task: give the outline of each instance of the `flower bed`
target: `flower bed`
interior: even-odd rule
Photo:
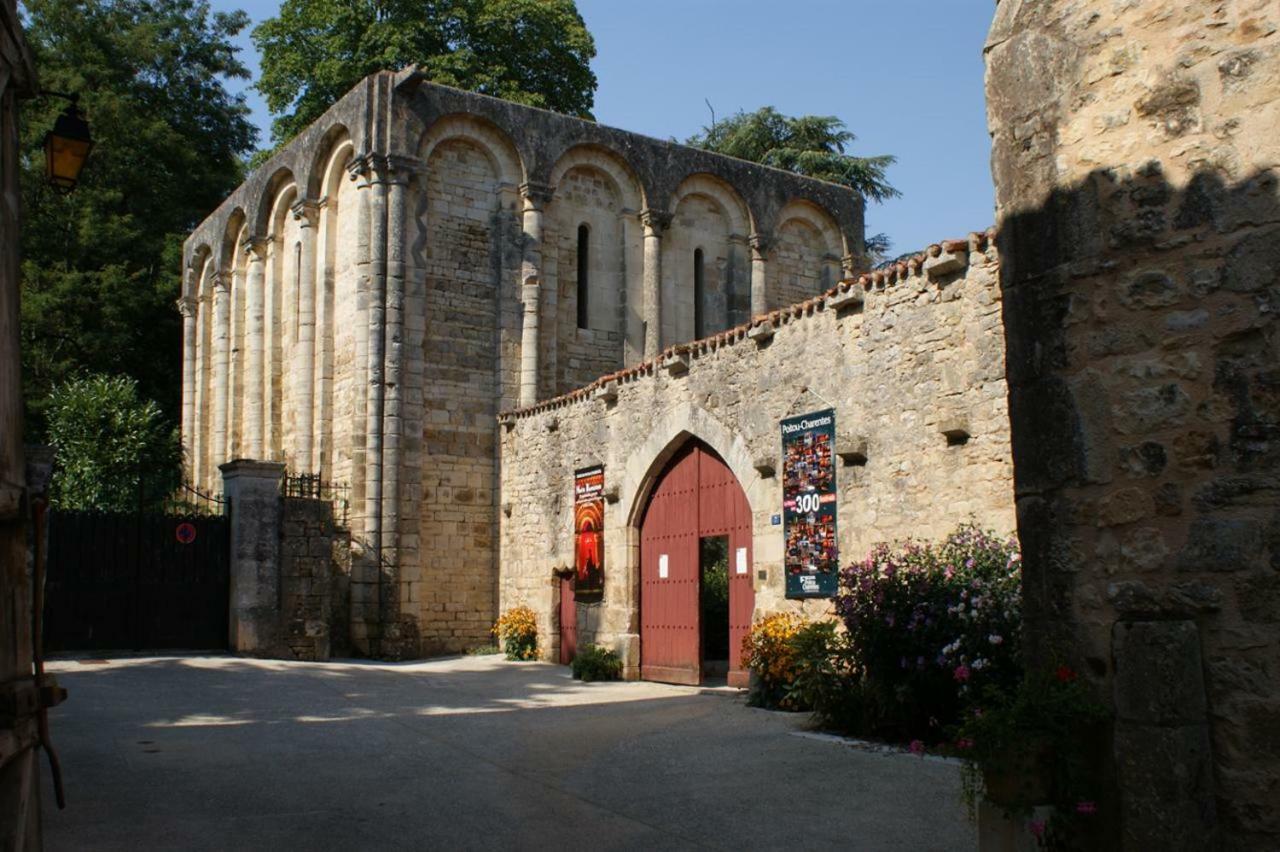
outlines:
[[[538,651],[536,615],[531,608],[521,605],[508,610],[500,616],[491,631],[501,641],[507,660],[520,661],[537,659]]]

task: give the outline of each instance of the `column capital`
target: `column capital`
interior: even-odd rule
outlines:
[[[647,230],[654,232],[654,234],[659,234],[670,226],[672,219],[672,214],[667,212],[650,208],[640,211],[639,217],[642,224]]]
[[[244,249],[246,255],[250,263],[259,262],[265,260],[268,248],[272,241],[270,237],[254,236],[256,237],[249,237],[245,240]]]
[[[407,156],[366,153],[356,157],[348,164],[347,169],[352,180],[362,180],[365,185],[375,183],[388,183],[405,184],[416,174],[424,170],[423,162],[416,158]]]
[[[220,293],[225,294],[230,292],[230,276],[224,273],[219,269],[215,269],[210,272],[208,276],[211,290],[215,293]]]
[[[532,206],[536,209],[550,202],[554,192],[554,187],[548,184],[527,181],[519,185],[519,191],[522,197]]]
[[[175,304],[180,314],[184,319],[193,318],[196,313],[196,299],[189,296],[184,296],[176,299]]]
[[[748,242],[753,252],[763,257],[770,247],[772,240],[768,235],[760,233],[752,233],[748,238]]]
[[[291,211],[294,219],[299,222],[299,227],[305,229],[313,227],[317,222],[322,203],[323,202],[311,199],[301,199],[291,206]]]

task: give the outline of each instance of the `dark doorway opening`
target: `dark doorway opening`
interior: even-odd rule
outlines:
[[[726,682],[728,673],[730,656],[729,603],[729,535],[701,537],[699,541],[701,662],[703,682]]]

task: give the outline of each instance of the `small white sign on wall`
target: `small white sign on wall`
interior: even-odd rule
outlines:
[[[669,575],[669,571],[668,554],[661,554],[658,563],[658,571],[660,579],[666,579]]]
[[[747,548],[741,547],[736,549],[736,574],[740,575],[744,575],[748,573]]]

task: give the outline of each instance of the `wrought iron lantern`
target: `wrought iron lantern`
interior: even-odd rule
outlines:
[[[43,93],[67,98],[72,102],[56,120],[53,129],[46,133],[44,141],[46,160],[46,177],[53,187],[62,192],[69,192],[74,189],[93,145],[89,127],[78,109],[78,95],[69,95],[53,92]]]

